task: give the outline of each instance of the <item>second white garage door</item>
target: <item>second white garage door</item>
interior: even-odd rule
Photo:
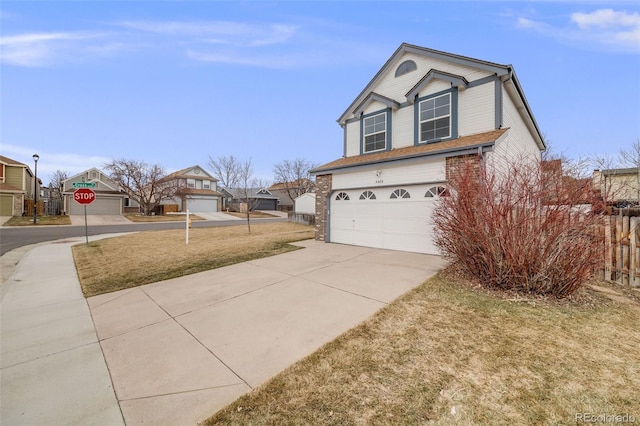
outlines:
[[[433,242],[433,226],[431,219],[433,208],[439,192],[443,189],[440,185],[415,185],[411,186],[334,191],[330,200],[330,229],[329,240],[332,242],[430,254],[439,254]]]
[[[108,197],[97,195],[96,199],[90,204],[88,204],[86,210],[88,215],[118,215],[122,214],[122,206],[123,200],[119,197]],[[69,214],[74,215],[80,215],[84,214],[84,205],[79,204],[71,197],[69,200]]]
[[[203,197],[195,197],[187,199],[187,207],[190,212],[218,212],[218,203],[217,198]]]

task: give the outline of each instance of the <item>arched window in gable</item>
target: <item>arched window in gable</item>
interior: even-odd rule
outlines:
[[[415,62],[411,60],[407,60],[403,62],[397,67],[395,74],[395,77],[399,77],[417,69],[417,66]]]

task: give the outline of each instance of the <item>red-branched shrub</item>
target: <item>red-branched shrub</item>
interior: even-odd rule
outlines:
[[[465,272],[487,286],[499,289],[521,291],[554,296],[561,298],[570,295],[591,277],[601,257],[596,230],[599,218],[584,207],[591,190],[584,180],[563,176],[559,172],[546,170],[543,163],[519,162],[502,168],[500,172],[490,171],[483,167],[473,169],[469,166],[460,169],[449,178],[449,190],[447,196],[443,196],[434,211],[435,239],[437,245],[445,257],[460,264]]]

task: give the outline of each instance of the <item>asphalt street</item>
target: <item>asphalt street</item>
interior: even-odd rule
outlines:
[[[85,236],[85,226],[52,226],[6,227],[0,227],[0,256],[11,250],[28,245],[74,237]],[[179,229],[185,226],[183,222],[161,222],[159,223],[137,223],[118,225],[96,225],[87,227],[88,236],[117,233],[135,232],[153,230]],[[192,227],[199,228],[240,225],[238,220],[221,221],[205,220],[207,221],[193,221]],[[251,223],[287,221],[283,218],[252,219]]]

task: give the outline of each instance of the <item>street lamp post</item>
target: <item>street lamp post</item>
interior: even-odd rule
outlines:
[[[35,163],[34,182],[34,191],[33,222],[34,226],[36,224],[37,212],[37,195],[38,191],[37,172],[37,163],[39,159],[39,155],[34,153],[33,158]]]

